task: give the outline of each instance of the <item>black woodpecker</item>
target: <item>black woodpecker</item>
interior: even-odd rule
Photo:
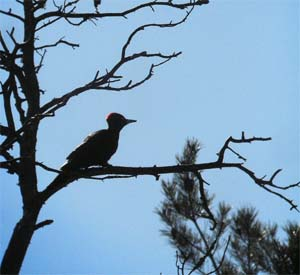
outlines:
[[[72,171],[97,165],[104,166],[109,165],[108,161],[117,150],[119,137],[120,132],[124,126],[130,123],[136,122],[136,120],[126,119],[123,115],[116,113],[110,113],[106,118],[108,125],[108,129],[100,130],[95,132],[91,134],[67,157],[67,161],[61,168],[62,171]]]

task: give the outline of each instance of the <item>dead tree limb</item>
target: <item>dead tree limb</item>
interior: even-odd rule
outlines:
[[[45,190],[41,192],[42,200],[45,201],[58,191],[74,181],[84,177],[85,178],[99,176],[110,176],[110,178],[122,176],[130,176],[135,177],[145,175],[153,176],[158,180],[160,175],[164,174],[192,172],[210,170],[217,170],[225,168],[236,168],[243,172],[251,178],[255,184],[285,201],[290,205],[290,210],[294,209],[299,211],[297,206],[293,201],[282,194],[271,189],[272,188],[284,190],[295,187],[300,187],[300,183],[292,184],[284,186],[278,186],[273,183],[275,177],[278,173],[277,171],[267,180],[257,177],[253,171],[245,167],[244,163],[240,162],[224,162],[225,153],[229,146],[230,142],[239,143],[249,143],[259,141],[267,141],[271,140],[270,136],[266,138],[260,137],[245,138],[244,133],[242,133],[242,137],[239,139],[229,137],[224,144],[218,154],[218,158],[215,162],[187,165],[164,166],[158,167],[159,166],[147,167],[132,167],[112,166],[96,168],[88,168],[69,175],[61,174],[51,183],[48,186]],[[204,195],[204,191],[202,189],[202,195]],[[210,211],[207,212],[212,215]]]

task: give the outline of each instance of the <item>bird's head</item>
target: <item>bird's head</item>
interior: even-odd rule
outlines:
[[[122,115],[118,113],[111,113],[107,115],[106,120],[108,124],[110,130],[111,129],[116,130],[120,130],[126,125],[130,123],[136,122],[136,120],[131,119],[127,119]]]

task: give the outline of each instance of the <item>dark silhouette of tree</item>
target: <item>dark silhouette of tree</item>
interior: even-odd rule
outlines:
[[[157,210],[157,212],[166,226],[162,233],[167,236],[173,246],[178,250],[177,255],[177,263],[176,263],[178,274],[184,274],[185,270],[189,270],[188,275],[196,271],[204,273],[202,269],[205,263],[209,261],[214,271],[211,271],[218,273],[223,260],[218,260],[216,253],[219,253],[218,247],[225,242],[224,255],[226,251],[229,240],[225,238],[224,234],[229,223],[228,216],[230,209],[228,205],[221,203],[215,213],[210,210],[213,197],[210,197],[205,190],[205,184],[207,184],[202,177],[199,171],[180,173],[175,174],[172,181],[162,181],[163,194],[165,198],[161,205]],[[176,156],[178,165],[193,165],[196,161],[200,148],[200,143],[195,139],[187,140],[182,156]],[[209,226],[210,230],[206,230]]]
[[[259,274],[259,272],[266,272],[270,274],[299,274],[299,258],[300,249],[299,245],[300,241],[300,225],[295,222],[288,222],[284,228],[285,235],[288,236],[286,240],[282,241],[277,237],[278,229],[278,224],[268,225],[260,221],[257,217],[257,211],[253,208],[249,208],[245,207],[238,210],[233,216],[230,228],[231,240],[229,252],[230,258],[225,261],[227,265],[221,268],[222,274],[233,274],[227,270],[227,266],[232,266],[236,271],[239,266],[239,274]]]
[[[178,274],[191,274],[195,272],[203,274],[221,274],[225,275],[240,274],[240,275],[265,273],[272,274],[299,274],[300,224],[288,222],[284,229],[288,240],[282,241],[277,237],[278,225],[268,225],[257,219],[258,212],[252,207],[242,207],[232,214],[230,207],[224,203],[220,203],[215,211],[210,210],[214,198],[207,194],[204,188],[205,183],[199,171],[185,173],[175,174],[172,181],[162,181],[164,199],[157,211],[165,226],[162,232],[176,249],[176,265]],[[184,165],[195,163],[201,146],[197,140],[188,140],[181,156],[176,156],[177,164]]]
[[[279,186],[274,183],[275,176],[282,170],[278,170],[268,179],[257,177],[254,172],[244,165],[245,159],[230,147],[234,144],[247,143],[259,141],[267,141],[272,138],[255,137],[246,138],[243,132],[241,138],[229,137],[219,152],[217,160],[213,162],[196,164],[158,167],[125,167],[91,168],[80,171],[64,181],[52,180],[43,191],[38,191],[39,180],[36,169],[40,167],[50,172],[61,174],[60,170],[48,166],[37,159],[36,154],[37,139],[39,127],[45,118],[51,118],[75,97],[93,90],[120,91],[130,90],[140,86],[151,78],[156,68],[179,56],[181,52],[168,53],[144,51],[132,52],[129,48],[134,39],[144,31],[153,28],[165,29],[175,27],[186,22],[192,11],[208,3],[208,0],[182,1],[178,3],[174,1],[151,1],[138,4],[119,12],[101,12],[101,1],[90,1],[92,11],[84,12],[77,11],[79,0],[67,0],[58,2],[47,0],[15,0],[24,9],[20,15],[12,10],[0,10],[0,14],[7,16],[19,23],[10,30],[0,30],[0,51],[1,87],[6,121],[6,125],[0,125],[1,134],[4,140],[1,144],[1,168],[18,177],[18,186],[22,197],[23,209],[22,216],[15,227],[2,261],[1,268],[1,274],[17,274],[20,270],[30,242],[35,231],[53,222],[53,220],[37,221],[40,211],[47,200],[60,190],[75,180],[81,178],[89,178],[103,180],[112,178],[133,177],[140,175],[151,175],[158,179],[160,174],[173,173],[193,172],[202,187],[205,182],[198,171],[209,169],[232,168],[239,169],[250,177],[256,185],[279,197],[288,203],[292,209],[297,209],[297,205],[290,199],[281,194],[282,190],[297,187],[299,183],[286,186]],[[130,33],[122,46],[119,59],[102,75],[98,70],[89,81],[48,101],[43,97],[44,87],[40,87],[39,80],[39,73],[46,57],[47,50],[62,45],[76,48],[80,45],[62,38],[50,44],[43,44],[43,40],[38,40],[38,35],[51,26],[55,26],[57,22],[63,22],[77,28],[88,22],[95,24],[105,18],[120,18],[129,19],[130,15],[149,9],[155,10],[160,8],[167,8],[171,10],[179,10],[183,12],[181,20],[164,23],[150,23],[138,26]],[[153,60],[142,79],[136,81],[132,80],[124,83],[122,69],[131,62],[144,59]],[[212,228],[219,229],[221,225],[218,221],[219,216],[214,216],[209,209],[209,199],[201,188],[201,196],[204,201],[202,206],[207,216],[212,222]],[[225,161],[224,156],[227,151],[233,152],[242,161],[230,163]],[[23,37],[21,41],[15,36],[16,27],[20,27]],[[206,250],[211,254],[216,244],[208,243]],[[200,263],[200,259],[194,259]]]

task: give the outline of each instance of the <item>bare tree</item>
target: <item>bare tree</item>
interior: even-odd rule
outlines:
[[[268,180],[256,177],[252,171],[244,166],[244,159],[229,146],[233,143],[248,143],[256,141],[267,141],[271,138],[245,138],[244,133],[240,139],[229,138],[221,149],[216,162],[197,164],[160,167],[127,167],[91,168],[72,175],[65,181],[59,181],[55,178],[42,192],[38,191],[39,180],[36,171],[37,167],[60,174],[59,170],[48,166],[40,162],[36,157],[37,136],[40,125],[46,117],[54,117],[56,112],[65,106],[74,97],[93,90],[121,91],[130,90],[143,84],[151,78],[156,68],[179,56],[181,52],[170,53],[152,52],[144,51],[129,53],[128,48],[137,35],[150,28],[172,28],[184,23],[194,9],[208,3],[208,0],[186,1],[177,2],[173,1],[151,1],[136,5],[120,12],[101,12],[101,1],[94,1],[95,9],[91,12],[77,12],[79,0],[52,1],[44,0],[15,0],[23,8],[23,14],[15,13],[12,9],[6,10],[0,10],[0,13],[19,22],[22,26],[23,38],[21,42],[16,38],[14,26],[11,30],[1,30],[0,35],[0,68],[4,72],[1,85],[6,121],[6,125],[1,125],[1,134],[4,138],[0,153],[2,158],[1,167],[9,173],[18,175],[23,207],[23,213],[13,232],[1,264],[1,274],[15,274],[19,272],[31,239],[36,230],[52,223],[52,220],[37,222],[39,213],[45,202],[57,192],[77,178],[88,178],[104,180],[109,178],[124,177],[134,177],[138,175],[152,175],[156,178],[165,173],[178,173],[190,171],[194,172],[207,169],[234,168],[244,171],[260,187],[286,201],[293,208],[298,208],[292,201],[276,190],[282,190],[298,186],[299,183],[283,187],[274,184],[274,179],[280,170],[276,171]],[[37,34],[61,21],[78,28],[87,22],[91,22],[95,24],[105,18],[122,18],[127,19],[131,14],[140,12],[146,9],[155,10],[162,7],[172,10],[181,10],[183,14],[181,20],[162,23],[150,23],[141,25],[132,31],[123,44],[119,60],[103,74],[98,71],[94,73],[94,77],[84,84],[42,104],[41,99],[43,91],[39,84],[38,74],[46,56],[46,49],[52,48],[62,44],[75,48],[80,45],[62,38],[51,44],[36,45]],[[131,80],[124,84],[121,80],[124,76],[120,72],[123,67],[131,62],[145,58],[149,60],[154,60],[142,79],[135,81]],[[227,150],[234,152],[243,162],[229,163],[224,161],[224,155]]]

